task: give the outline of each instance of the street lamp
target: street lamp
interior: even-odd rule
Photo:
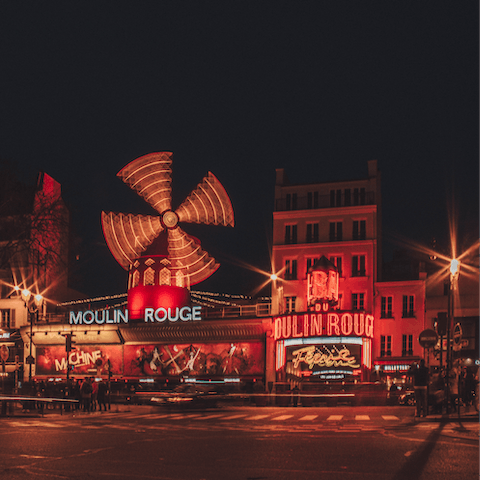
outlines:
[[[27,289],[23,289],[21,292],[21,296],[27,309],[29,318],[30,326],[29,355],[26,360],[29,365],[29,383],[32,379],[32,365],[34,361],[32,354],[33,327],[34,319],[38,321],[38,311],[41,306],[43,302],[43,296],[39,294],[34,295],[32,300],[32,293]]]
[[[452,259],[450,262],[450,270],[448,292],[448,298],[447,296],[448,306],[447,337],[447,361],[446,384],[446,389],[447,413],[450,413],[450,405],[449,401],[450,395],[450,383],[449,378],[453,362],[453,352],[451,342],[451,337],[454,319],[455,317],[454,304],[454,300],[460,267],[460,262],[456,259]]]

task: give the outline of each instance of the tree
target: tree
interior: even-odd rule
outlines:
[[[33,286],[40,291],[53,290],[65,284],[67,280],[69,213],[61,195],[61,185],[47,174],[40,172],[36,186],[28,186],[18,181],[9,165],[1,165],[0,172],[0,269],[5,279],[11,280],[15,284],[27,287]]]

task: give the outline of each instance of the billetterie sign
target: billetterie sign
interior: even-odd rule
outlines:
[[[101,310],[69,311],[69,325],[114,324],[129,324],[128,310],[118,310]],[[144,322],[147,323],[182,322],[197,321],[201,320],[201,306],[196,306],[192,307],[184,306],[185,307],[167,308],[160,307],[156,309],[152,308],[145,308],[144,313]]]

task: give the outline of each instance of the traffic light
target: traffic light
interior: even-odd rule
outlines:
[[[447,313],[445,312],[438,312],[437,317],[436,324],[436,328],[438,335],[443,336],[445,336],[447,332]]]
[[[75,347],[73,346],[75,343],[73,340],[74,335],[70,333],[65,336],[66,340],[66,352],[68,353],[75,349]]]

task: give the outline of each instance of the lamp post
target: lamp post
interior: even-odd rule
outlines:
[[[447,308],[448,312],[447,325],[447,356],[446,363],[447,367],[446,378],[446,409],[447,413],[450,413],[450,374],[453,364],[453,352],[451,343],[451,339],[454,319],[455,318],[454,307],[454,301],[455,293],[460,267],[460,262],[456,259],[452,259],[450,263],[450,267],[448,295],[447,299],[448,303]]]
[[[34,361],[32,354],[33,326],[34,320],[38,320],[38,311],[41,306],[43,302],[43,296],[39,294],[34,295],[32,300],[32,293],[27,289],[23,289],[21,292],[21,296],[27,309],[30,325],[29,357],[28,355],[27,360],[29,367],[29,383],[32,379],[32,365]]]

